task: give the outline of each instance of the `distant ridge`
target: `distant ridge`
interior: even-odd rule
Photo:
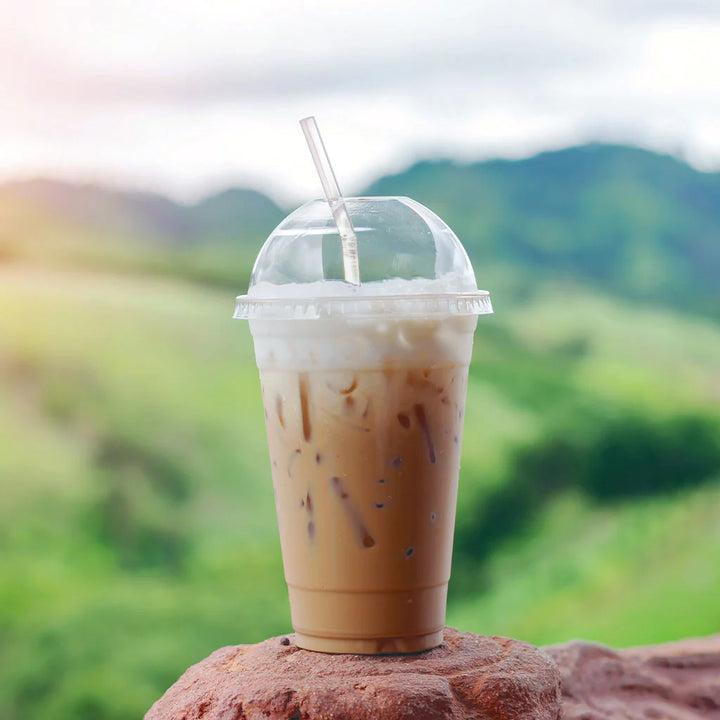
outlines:
[[[365,194],[410,196],[434,210],[455,230],[478,268],[501,265],[519,285],[529,287],[541,281],[569,277],[625,297],[693,310],[720,318],[720,173],[703,173],[672,157],[625,146],[591,144],[542,153],[527,159],[460,163],[449,160],[419,161],[404,171],[378,180],[367,187]],[[182,250],[187,257],[195,249],[214,248],[212,258],[205,251],[202,279],[212,280],[215,265],[224,265],[223,255],[239,253],[246,263],[287,212],[262,193],[246,188],[230,188],[187,207],[158,194],[132,192],[47,180],[0,184],[0,213],[4,204],[20,203],[25,212],[39,215],[60,226],[68,226],[65,236],[75,232],[100,244],[106,236],[131,240],[143,246]],[[12,257],[13,232],[0,230],[0,253]],[[227,277],[226,267],[217,276]]]
[[[193,205],[180,204],[160,194],[112,189],[90,184],[75,184],[58,180],[37,179],[0,185],[0,197],[7,195],[31,204],[38,210],[68,221],[104,231],[111,227],[114,232],[169,243],[204,242],[208,240],[229,240],[266,235],[287,214],[269,198],[254,189],[232,188],[206,198]]]
[[[42,179],[6,183],[0,187],[0,196],[8,196],[32,205],[37,210],[70,222],[107,229],[111,226],[115,231],[152,236],[184,238],[188,231],[188,220],[185,216],[183,207],[164,196],[159,194],[113,189],[91,184],[77,184],[63,181]]]
[[[720,173],[702,173],[675,158],[640,149],[612,145],[592,144],[539,154],[519,161],[499,160],[465,164],[444,160],[419,162],[403,172],[379,179],[367,189],[367,194],[408,195],[432,208],[454,229],[478,266],[501,261],[530,282],[569,275],[595,284],[604,289],[631,298],[685,307],[720,317]]]

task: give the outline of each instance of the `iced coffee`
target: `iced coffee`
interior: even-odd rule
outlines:
[[[427,321],[369,320],[344,329],[352,351],[317,347],[321,344],[335,345],[343,334],[341,323],[318,321],[312,347],[286,333],[264,338],[267,355],[258,358],[286,578],[290,594],[293,623],[301,646],[316,650],[376,653],[420,650],[440,644],[450,567],[469,354],[475,317]],[[295,346],[280,349],[269,350],[276,343]],[[265,332],[277,334],[268,322]]]
[[[307,282],[277,282],[278,274],[268,282],[256,272],[249,298],[242,298],[242,316],[249,318],[259,368],[284,566],[297,644],[308,649],[331,652],[377,653],[410,652],[436,647],[442,640],[451,558],[468,368],[478,313],[491,311],[488,298],[460,271],[467,258],[455,238],[454,254],[443,248],[435,250],[436,277],[393,278],[368,282],[353,290],[340,281],[309,278]],[[324,233],[311,233],[303,222],[294,248]],[[286,249],[271,248],[275,269]],[[276,234],[280,248],[287,239],[282,224]],[[327,272],[319,252],[320,273]],[[449,272],[442,273],[442,262],[449,263]]]

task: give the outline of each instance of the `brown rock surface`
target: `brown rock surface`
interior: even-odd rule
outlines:
[[[290,635],[257,644],[222,648],[188,670],[147,713],[144,720],[515,720],[556,720],[560,713],[559,673],[551,660],[534,646],[516,640],[479,636],[446,628],[443,646],[423,653],[401,656],[328,655],[299,649]]]
[[[565,720],[720,720],[720,634],[704,639],[695,639],[661,645],[614,651],[604,646],[583,642],[575,642],[544,649],[558,664],[562,674],[563,716]]]

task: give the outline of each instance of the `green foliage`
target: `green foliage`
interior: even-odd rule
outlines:
[[[717,632],[720,606],[720,484],[715,482],[696,489],[612,505],[596,506],[572,491],[555,498],[519,536],[496,548],[486,566],[486,581],[489,591],[459,599],[449,607],[448,623],[481,633],[507,635],[538,644],[557,643],[579,638],[619,646],[659,643],[674,638],[708,635]]]
[[[476,592],[487,584],[485,563],[498,546],[522,533],[553,500],[566,492],[579,491],[597,501],[608,502],[678,491],[720,478],[720,427],[716,419],[702,416],[680,416],[661,420],[629,415],[611,420],[588,435],[581,433],[550,436],[514,452],[507,478],[490,493],[463,509],[455,536],[454,563],[457,579],[453,586],[454,598]]]
[[[676,417],[662,423],[641,418],[628,417],[605,429],[587,454],[585,471],[580,483],[591,495],[600,500],[608,500],[674,491],[695,485],[720,474],[720,434],[717,422],[700,417]]]
[[[0,585],[0,714],[7,718],[76,717],[114,718],[140,715],[186,667],[221,645],[254,641],[290,630],[269,472],[260,394],[248,328],[230,320],[234,294],[164,279],[83,271],[49,270],[17,262],[0,268],[0,472],[4,494],[0,509],[0,565],[7,582]],[[469,388],[458,516],[458,538],[449,619],[466,628],[545,641],[562,639],[574,627],[597,639],[623,643],[636,638],[635,604],[616,601],[595,625],[580,622],[604,596],[622,587],[643,598],[643,609],[659,640],[712,629],[717,608],[700,593],[689,595],[685,622],[667,616],[666,568],[659,563],[636,577],[617,559],[654,551],[643,532],[623,536],[608,555],[602,523],[627,515],[634,524],[646,507],[613,495],[596,508],[592,486],[570,518],[558,514],[566,487],[579,487],[572,469],[580,452],[587,468],[603,440],[620,433],[626,418],[636,418],[660,445],[670,436],[677,451],[698,439],[690,477],[698,483],[716,448],[707,424],[714,415],[720,331],[709,322],[667,313],[640,311],[574,288],[551,288],[479,324]],[[720,557],[715,518],[695,503],[684,510],[696,533],[683,540],[671,570],[678,583],[686,563],[711,592]],[[564,626],[555,606],[565,607],[569,622]],[[671,514],[679,500],[656,506]],[[656,598],[644,587],[662,588]]]
[[[187,209],[161,198],[44,184],[0,189],[0,716],[9,720],[70,717],[106,720],[140,716],[184,669],[221,645],[255,641],[290,630],[270,479],[259,385],[248,328],[230,320],[234,296],[247,280],[256,249],[283,213],[259,194],[230,192]],[[479,280],[491,288],[497,315],[480,318],[469,382],[449,622],[474,631],[552,643],[576,636],[622,645],[717,631],[720,615],[719,327],[709,316],[717,309],[717,178],[641,151],[594,147],[544,155],[521,163],[422,164],[376,188],[418,197],[449,221],[474,254]]]
[[[116,551],[119,565],[124,568],[163,568],[177,573],[183,568],[190,543],[187,533],[185,517],[190,481],[185,471],[176,459],[162,455],[152,448],[144,447],[133,440],[112,437],[101,440],[96,448],[93,463],[97,468],[102,490],[89,515],[91,523],[97,524],[97,538]]]

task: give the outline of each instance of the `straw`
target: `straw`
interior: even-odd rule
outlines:
[[[299,120],[306,139],[326,197],[341,238],[345,282],[360,286],[360,278],[357,243],[357,236],[355,232],[323,142],[314,116]]]

